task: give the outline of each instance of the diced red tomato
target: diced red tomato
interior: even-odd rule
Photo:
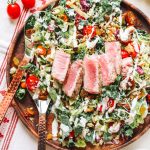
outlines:
[[[135,51],[133,52],[131,52],[131,56],[132,58],[136,58],[137,54],[137,52]]]
[[[121,50],[121,54],[123,59],[126,58],[130,56],[128,52],[124,50]]]
[[[74,138],[74,131],[72,130],[69,135],[69,138]]]
[[[115,103],[114,99],[110,98],[107,103],[107,107],[109,108],[113,107]]]
[[[91,37],[92,38],[96,36],[96,28],[94,26],[88,25],[89,26],[85,26],[83,29],[83,35],[88,35],[92,34]]]
[[[135,51],[131,52],[131,56],[132,58],[136,58],[137,54],[137,53],[134,46],[133,42],[129,43],[131,44],[134,50]],[[137,48],[138,46],[138,50],[140,50],[140,45],[138,43]]]
[[[26,81],[27,88],[31,91],[35,90],[39,81],[39,78],[37,76],[33,75],[29,75]]]
[[[126,50],[133,59],[136,58],[137,54],[137,51],[136,53],[135,48],[133,42],[130,42],[125,48],[125,52]],[[138,44],[138,46],[140,50],[140,46]]]

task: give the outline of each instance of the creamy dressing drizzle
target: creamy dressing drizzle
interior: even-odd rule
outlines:
[[[58,126],[57,115],[56,115],[52,123],[52,130],[53,140],[57,140],[58,128]],[[57,99],[55,103],[56,104],[53,104],[51,111],[52,113],[56,114],[55,109],[59,107],[57,106],[59,106],[61,102],[60,101],[60,97],[61,96],[57,95]]]
[[[119,35],[122,42],[123,40],[124,42],[128,41],[130,33],[134,31],[136,29],[132,26],[128,27],[128,28],[124,30],[121,28],[120,31]]]
[[[128,71],[127,76],[122,82],[121,80],[120,87],[120,91],[121,89],[126,90],[127,88],[127,84],[129,80],[129,78],[130,78],[133,71],[133,67],[130,67]]]
[[[91,49],[95,47],[99,39],[99,36],[97,36],[96,39],[90,42],[90,40],[88,38],[86,41],[86,45],[88,49]]]
[[[76,31],[76,26],[74,26],[73,39],[72,37],[73,43],[73,47],[78,47],[78,43],[76,38],[76,34],[77,30]]]

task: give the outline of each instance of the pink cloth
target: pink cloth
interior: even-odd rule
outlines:
[[[6,71],[7,61],[8,56],[11,45],[11,44],[20,28],[25,21],[28,16],[32,13],[36,11],[38,7],[46,3],[46,0],[37,0],[36,3],[35,7],[29,10],[25,9],[22,5],[21,1],[17,1],[20,5],[22,9],[20,17],[16,20],[12,20],[7,16],[6,9],[7,5],[7,1],[4,2],[5,7],[0,12],[4,14],[0,14],[1,20],[3,16],[6,21],[4,29],[7,27],[5,26],[9,26],[10,34],[9,31],[4,32],[5,36],[4,39],[2,36],[0,39],[0,101],[1,101],[7,89],[6,75]],[[1,123],[0,130],[0,148],[1,150],[5,150],[9,149],[10,144],[18,122],[18,117],[13,107],[10,107],[7,112],[2,124]],[[2,26],[1,29],[2,31]],[[2,35],[1,32],[0,34]],[[2,25],[3,27],[3,24]]]

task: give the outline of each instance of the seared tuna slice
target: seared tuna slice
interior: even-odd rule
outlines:
[[[133,59],[131,57],[127,57],[127,58],[122,59],[122,73],[121,71],[122,76],[126,77],[130,68],[133,66]]]
[[[101,69],[102,79],[103,86],[107,86],[114,82],[117,76],[115,69],[115,67],[110,58],[110,55],[108,54],[101,54],[103,55],[99,55],[99,61]]]
[[[63,88],[64,93],[69,97],[76,98],[76,97],[79,93],[82,83],[83,78],[83,74],[82,61],[80,60],[78,60],[74,62],[73,63],[70,67],[68,71],[67,77],[64,83]]]
[[[97,55],[94,55],[90,56],[85,56],[83,64],[84,70],[84,89],[88,92],[92,94],[99,94],[101,91],[101,81],[100,66],[98,61],[98,57]]]
[[[63,83],[66,77],[67,72],[69,67],[70,61],[70,55],[62,51],[56,51],[56,52],[52,68],[52,77],[57,80],[61,83]]]
[[[114,64],[117,75],[118,74],[122,73],[121,72],[122,57],[121,56],[121,46],[119,42],[105,42],[105,49],[106,53],[108,53],[109,54],[111,59]]]

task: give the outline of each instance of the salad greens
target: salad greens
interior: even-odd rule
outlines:
[[[17,100],[21,100],[20,101],[25,97],[26,91],[25,89],[19,88],[17,91],[15,96],[19,99]]]

